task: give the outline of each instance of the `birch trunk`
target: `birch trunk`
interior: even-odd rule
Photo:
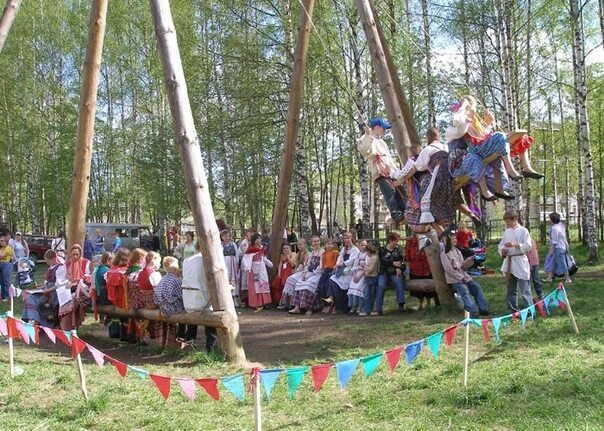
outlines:
[[[426,66],[426,81],[428,113],[428,127],[436,125],[436,118],[434,102],[434,95],[431,60],[432,62],[430,27],[428,17],[428,0],[421,0],[422,15],[423,21],[424,46]]]
[[[309,199],[309,195],[308,178],[306,166],[306,159],[305,146],[303,140],[298,140],[296,147],[295,160],[295,168],[297,184],[297,188],[299,199],[300,229],[301,238],[302,237],[308,240],[311,235],[311,221]]]
[[[222,252],[222,248],[212,206],[198,138],[194,123],[175,30],[168,0],[150,0],[150,4],[158,46],[163,68],[165,84],[167,89],[176,138],[176,143],[179,149],[184,169],[186,186],[197,233],[201,247],[209,291],[214,310],[221,311],[228,315],[230,322],[226,328],[217,328],[220,344],[228,359],[236,363],[243,364],[246,360],[239,331],[239,324],[230,292],[229,282]]]
[[[69,220],[68,226],[69,230],[67,237],[69,245],[83,244],[89,191],[95,119],[100,70],[106,22],[108,0],[94,0],[91,5],[88,40],[81,87],[78,121],[77,137],[70,203]]]
[[[585,166],[585,220],[589,262],[597,262],[599,253],[598,248],[595,203],[595,193],[593,169],[592,161],[587,103],[586,72],[583,33],[581,19],[582,12],[578,0],[570,0],[571,27],[573,32],[573,56],[574,94],[576,121],[577,140],[584,156]]]
[[[22,0],[8,0],[2,14],[0,18],[0,53],[1,53],[11,27],[16,16]]]

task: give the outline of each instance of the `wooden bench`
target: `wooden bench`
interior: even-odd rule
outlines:
[[[126,310],[112,305],[98,305],[97,309],[99,313],[119,317],[141,319],[162,322],[177,323],[212,327],[219,328],[228,328],[232,318],[226,313],[222,311],[215,311],[207,313],[199,312],[184,313],[169,315],[162,315],[158,309],[130,309]]]

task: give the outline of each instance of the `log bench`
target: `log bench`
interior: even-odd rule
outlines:
[[[205,326],[219,328],[228,328],[232,321],[232,317],[222,311],[215,311],[207,313],[199,312],[184,313],[169,315],[162,315],[158,309],[130,309],[126,310],[112,305],[98,305],[97,309],[99,313],[119,317],[141,319],[161,322],[178,323],[192,325]]]

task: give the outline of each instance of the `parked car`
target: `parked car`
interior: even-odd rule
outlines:
[[[122,223],[87,223],[85,226],[88,237],[94,244],[98,230],[100,230],[105,238],[105,250],[112,251],[113,232],[118,232],[121,242],[122,247],[133,249],[139,247],[149,250],[159,251],[159,238],[153,234],[147,225]]]
[[[52,241],[55,237],[51,236],[35,235],[25,235],[23,238],[27,243],[30,251],[29,256],[30,258],[36,265],[38,260],[43,260],[45,252],[51,248]]]

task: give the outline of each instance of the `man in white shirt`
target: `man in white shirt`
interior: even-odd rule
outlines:
[[[187,313],[194,312],[211,312],[212,308],[209,293],[207,287],[206,278],[202,256],[200,249],[199,242],[196,242],[196,247],[197,253],[183,261],[182,270],[182,284],[183,304]],[[178,337],[188,344],[194,343],[197,335],[197,325],[179,325]],[[210,327],[205,327],[206,343],[206,348],[209,353],[217,348],[218,340],[216,328]]]
[[[391,156],[390,151],[385,141],[382,139],[386,130],[392,127],[384,118],[374,118],[369,122],[369,127],[365,126],[365,133],[359,140],[357,144],[358,150],[367,161],[370,172],[374,181],[376,181],[384,198],[385,202],[388,207],[392,218],[397,224],[403,221],[406,202],[406,198],[405,193],[402,187],[397,187],[393,181],[395,173],[398,169]]]
[[[518,311],[518,303],[517,292],[519,287],[523,299],[524,309],[533,304],[533,300],[530,285],[530,273],[531,269],[529,261],[526,255],[532,248],[532,240],[527,229],[520,225],[518,221],[518,213],[514,210],[507,210],[504,214],[504,221],[507,227],[499,244],[498,249],[500,254],[504,259],[501,270],[506,276],[507,282],[506,305],[511,312]]]

